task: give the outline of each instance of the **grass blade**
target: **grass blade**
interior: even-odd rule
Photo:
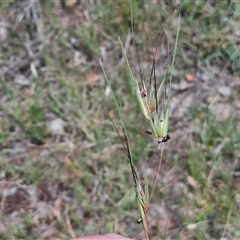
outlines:
[[[169,90],[167,104],[165,116],[164,123],[163,132],[163,136],[167,136],[168,132],[169,116],[170,111],[171,93],[171,87],[173,75],[174,64],[177,50],[178,38],[179,38],[180,26],[180,14],[178,20],[178,25],[176,37],[174,48],[174,51],[171,66],[170,72],[169,85]]]

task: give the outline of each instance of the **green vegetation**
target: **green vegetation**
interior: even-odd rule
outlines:
[[[108,115],[121,130],[119,118],[99,63],[100,58],[113,89],[128,130],[134,165],[141,181],[146,178],[151,193],[158,167],[160,153],[152,139],[144,133],[151,130],[136,101],[136,96],[131,86],[131,81],[118,37],[120,37],[134,74],[141,83],[136,47],[138,52],[141,69],[145,82],[149,81],[158,32],[164,30],[158,46],[159,51],[156,57],[156,74],[158,87],[165,73],[173,51],[179,14],[181,14],[181,28],[173,73],[171,103],[168,134],[172,137],[165,145],[160,177],[151,200],[148,214],[149,222],[149,232],[151,239],[159,239],[165,236],[181,239],[215,239],[240,237],[239,203],[240,137],[239,92],[240,61],[239,38],[240,7],[237,1],[160,1],[132,1],[133,23],[136,46],[131,37],[131,1],[71,1],[4,1],[0,4],[1,24],[0,39],[1,43],[0,76],[0,233],[0,239],[68,239],[72,237],[113,232],[136,239],[142,238],[142,227],[135,222],[139,219],[131,172],[124,149]]]

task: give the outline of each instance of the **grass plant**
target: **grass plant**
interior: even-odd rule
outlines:
[[[180,16],[179,16],[177,32],[171,65],[170,69],[166,69],[166,74],[158,88],[157,87],[157,81],[155,71],[155,60],[159,42],[161,36],[163,32],[162,30],[158,35],[157,40],[157,44],[154,55],[154,58],[151,71],[148,89],[146,87],[146,82],[143,78],[140,67],[141,81],[141,89],[131,67],[120,37],[119,40],[124,58],[127,64],[130,79],[140,108],[144,116],[147,120],[151,128],[151,132],[156,140],[161,151],[160,159],[152,191],[150,197],[148,191],[144,190],[148,188],[147,182],[141,183],[134,167],[132,152],[130,146],[129,139],[125,123],[120,109],[113,90],[103,66],[101,59],[100,60],[100,64],[105,78],[118,113],[120,121],[122,127],[123,137],[122,137],[110,116],[108,115],[112,122],[120,138],[127,155],[133,178],[135,189],[136,199],[140,215],[139,223],[142,223],[146,240],[150,239],[148,224],[148,218],[147,216],[149,208],[149,199],[151,199],[159,177],[164,147],[162,146],[171,138],[168,134],[169,114],[170,110],[171,92],[172,77],[177,49],[177,45],[180,27]],[[165,96],[163,96],[164,90],[168,84],[168,97],[166,106],[164,106]],[[134,35],[132,28],[132,34]]]
[[[142,239],[143,226],[146,214],[149,239],[156,240],[165,238],[176,239],[236,239],[240,238],[239,185],[240,130],[239,123],[239,30],[240,14],[238,1],[134,1],[51,1],[9,1],[0,3],[0,143],[0,239],[68,239],[74,236],[83,236],[113,232],[135,239]],[[168,46],[173,46],[176,38],[177,18],[170,18],[175,10],[182,18],[174,70],[167,60]],[[123,117],[127,131],[125,131],[118,114],[113,113],[115,106],[109,95],[99,62],[101,57]],[[160,177],[151,198],[161,153],[151,139],[157,136],[161,138],[171,134],[171,140],[165,145]],[[52,133],[48,126],[55,119],[61,119],[64,123],[61,134]],[[169,123],[166,122],[169,87],[169,75],[163,80],[166,73],[173,74]],[[132,191],[133,177],[126,161],[126,153],[130,150],[135,172],[136,188]],[[165,82],[165,86],[158,84],[155,88],[153,71],[151,87],[149,85],[153,60],[155,64],[156,79]],[[124,58],[125,51],[134,77],[138,82],[138,87],[133,88],[127,64]],[[112,123],[101,106],[105,105],[123,141],[125,148],[119,142],[118,132],[112,130]],[[159,29],[164,29],[158,48],[157,57],[153,57],[157,43],[150,39],[158,35]],[[164,120],[164,124],[154,125],[148,114],[151,108],[153,117]],[[131,26],[133,21],[136,46],[132,39]],[[146,128],[152,132],[151,137],[145,134]],[[162,110],[156,115],[156,105]],[[140,61],[142,75],[137,67]],[[140,93],[145,96],[145,89],[147,98],[142,99]],[[117,36],[122,40],[123,50]],[[146,82],[143,86],[141,74]],[[138,56],[134,56],[137,46]],[[142,103],[140,107],[136,95]],[[142,105],[145,114],[140,110]],[[138,218],[141,224],[135,223]],[[163,130],[168,125],[169,130]],[[136,194],[139,205],[136,204]]]

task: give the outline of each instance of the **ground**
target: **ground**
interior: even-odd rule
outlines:
[[[1,45],[0,78],[1,84],[0,99],[0,239],[67,239],[80,236],[113,232],[136,239],[144,239],[142,225],[137,223],[139,215],[134,192],[134,184],[125,151],[109,117],[118,125],[118,116],[99,63],[101,58],[121,109],[129,135],[136,169],[140,177],[147,179],[147,184],[152,188],[161,154],[152,138],[144,132],[150,129],[138,106],[118,39],[120,37],[125,47],[135,74],[140,81],[139,62],[144,78],[148,81],[154,56],[154,48],[158,46],[156,58],[156,75],[159,82],[165,73],[172,54],[177,31],[178,15],[181,14],[181,26],[173,77],[169,132],[171,138],[165,145],[160,176],[150,204],[148,215],[150,239],[186,239],[240,239],[240,161],[240,127],[239,123],[240,115],[240,44],[239,40],[240,8],[239,1],[193,1],[189,0],[173,1],[95,1],[65,0],[40,1],[26,0],[21,1],[6,0],[0,2],[0,39]],[[159,43],[155,41],[160,30],[164,30]],[[131,25],[134,31],[134,38],[131,30]]]

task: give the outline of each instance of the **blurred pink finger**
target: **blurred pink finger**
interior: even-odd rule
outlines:
[[[81,237],[73,239],[70,240],[132,240],[132,239],[121,236],[117,234],[107,234],[105,235],[97,235],[91,236]]]

